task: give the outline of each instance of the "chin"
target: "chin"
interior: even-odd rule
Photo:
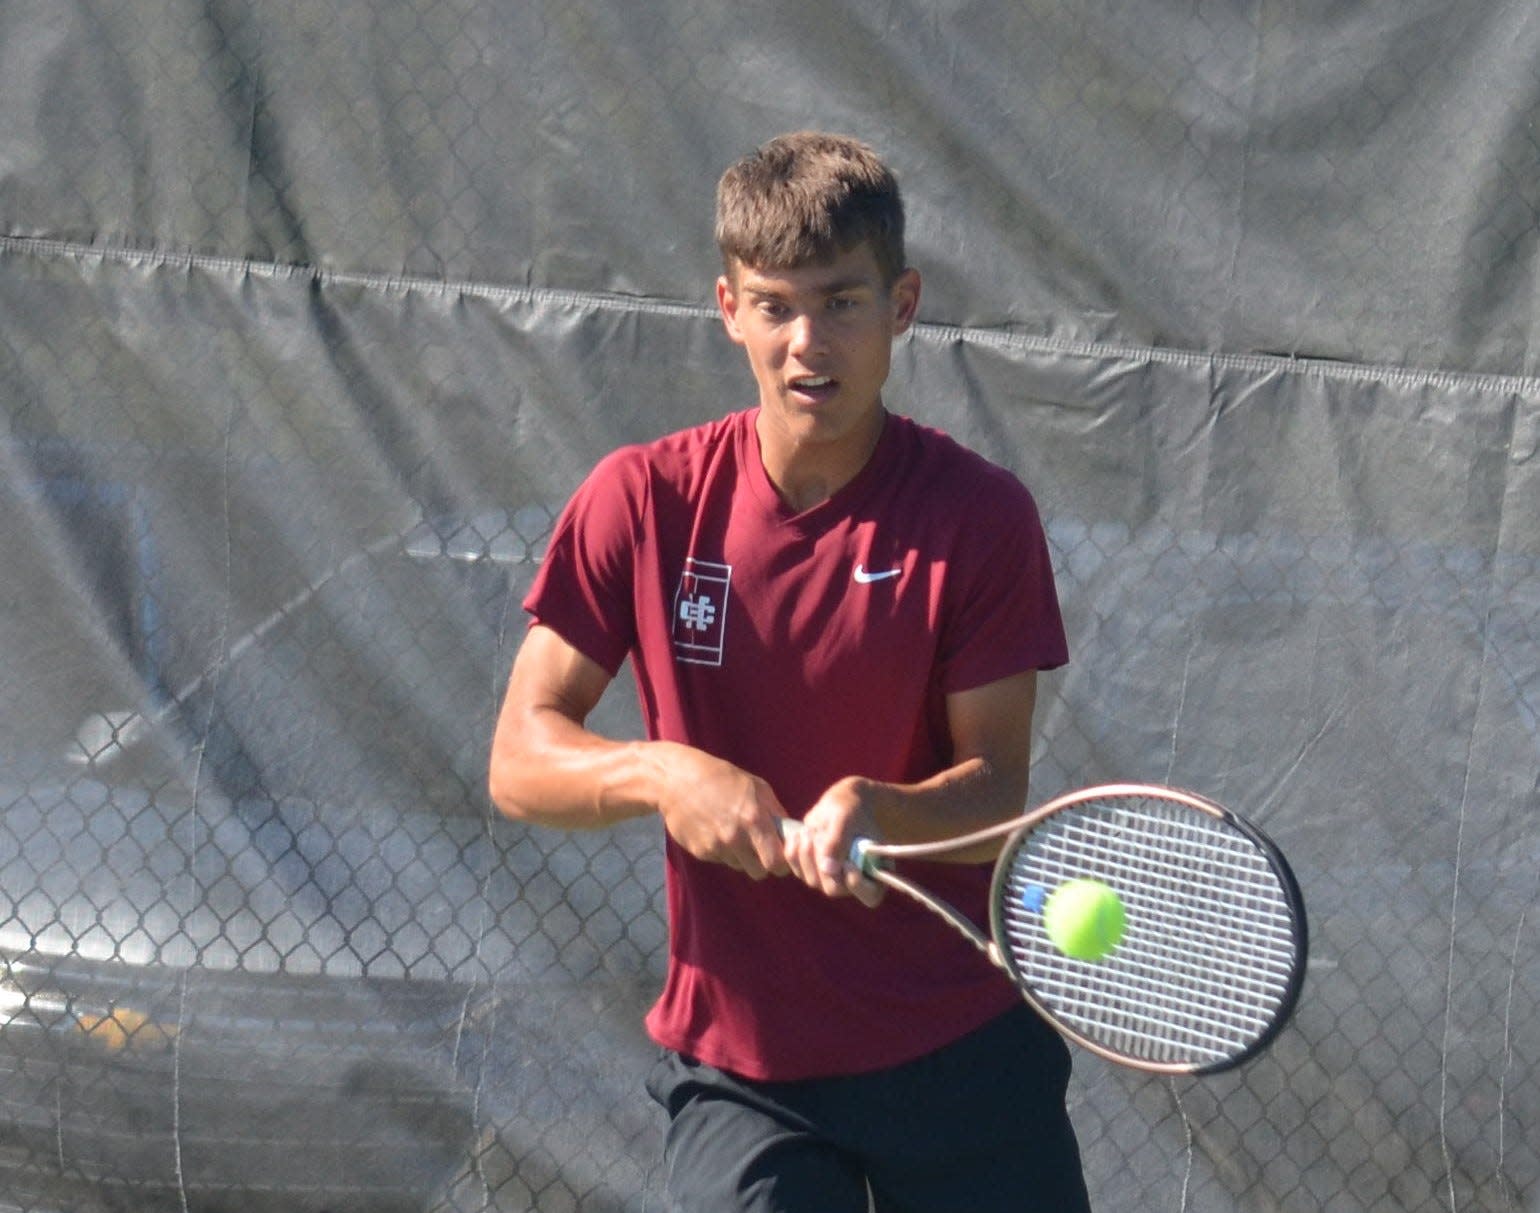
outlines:
[[[786,430],[801,441],[809,444],[835,442],[845,437],[857,428],[850,419],[821,409],[800,412],[786,419]]]

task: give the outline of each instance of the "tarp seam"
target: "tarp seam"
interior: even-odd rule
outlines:
[[[261,261],[214,254],[93,245],[49,238],[0,235],[0,254],[40,258],[94,260],[108,264],[139,265],[267,277],[307,279],[320,286],[348,286],[381,291],[479,298],[502,304],[553,304],[581,309],[714,319],[714,307],[646,296],[509,286],[465,280],[329,269],[312,265]],[[1030,353],[1077,356],[1100,361],[1129,361],[1265,373],[1301,374],[1351,382],[1379,381],[1406,387],[1458,388],[1540,398],[1540,377],[1351,362],[1276,354],[1215,352],[1044,337],[1000,329],[921,321],[912,328],[915,336],[935,344],[965,343]]]

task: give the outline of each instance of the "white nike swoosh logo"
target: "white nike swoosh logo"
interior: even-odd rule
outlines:
[[[854,570],[854,580],[861,584],[868,584],[901,576],[903,570],[899,568],[873,572],[868,571],[863,564],[858,563]]]

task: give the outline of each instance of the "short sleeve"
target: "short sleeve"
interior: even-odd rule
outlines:
[[[1048,545],[1035,500],[1015,478],[1004,472],[976,490],[967,510],[975,524],[962,527],[948,567],[939,656],[942,688],[948,693],[970,689],[1032,669],[1049,670],[1066,664],[1068,651]]]
[[[622,448],[603,459],[573,495],[558,518],[539,570],[522,606],[533,621],[551,629],[614,676],[635,641],[634,569],[641,518],[648,504],[645,465],[637,448]]]

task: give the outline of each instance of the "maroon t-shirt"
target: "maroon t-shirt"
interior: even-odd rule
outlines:
[[[1032,498],[1018,480],[940,433],[891,414],[867,467],[831,498],[799,514],[781,500],[762,467],[752,410],[607,456],[575,494],[558,522],[525,609],[611,673],[631,657],[648,737],[690,743],[766,779],[791,814],[801,816],[834,781],[853,774],[899,783],[921,780],[952,764],[945,696],[1022,672],[1064,664],[1066,645],[1041,523]],[[950,1042],[1013,1004],[1014,989],[954,930],[906,898],[891,895],[877,910],[823,896],[788,878],[754,882],[732,869],[695,860],[669,839],[666,860],[670,945],[667,980],[646,1024],[658,1043],[748,1078],[784,1080],[868,1071],[908,1060]],[[934,891],[982,921],[987,901],[988,867],[917,863],[911,870]]]

